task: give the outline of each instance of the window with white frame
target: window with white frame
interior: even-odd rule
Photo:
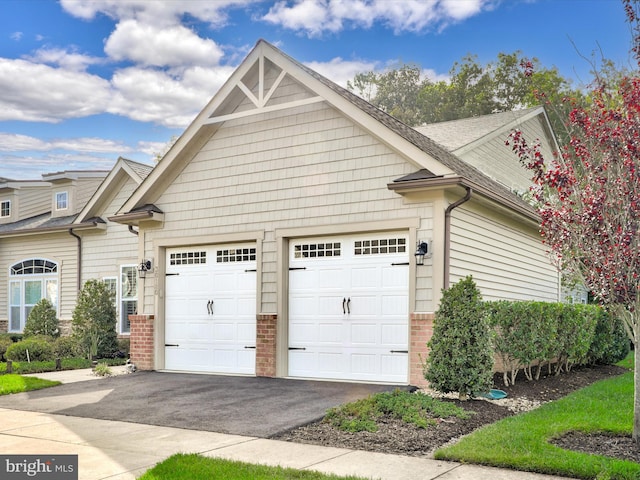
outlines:
[[[138,294],[137,289],[137,265],[126,265],[121,267],[121,279],[120,300],[119,304],[120,308],[120,333],[130,333],[130,323],[128,317],[129,316],[137,313]]]
[[[9,200],[2,200],[4,201],[0,201],[0,217],[3,218],[11,216],[11,201]]]
[[[36,258],[24,260],[11,266],[9,274],[9,332],[22,332],[29,314],[35,305],[43,298],[48,299],[54,307],[58,310],[58,263],[46,259]]]
[[[118,293],[117,289],[118,281],[117,277],[105,277],[102,279],[112,296],[114,306],[118,311]]]
[[[55,196],[55,200],[56,210],[66,210],[68,207],[68,192],[64,191],[65,192],[57,192]]]

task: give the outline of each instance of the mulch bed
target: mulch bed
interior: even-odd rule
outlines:
[[[342,431],[324,422],[315,422],[274,437],[280,440],[344,448],[422,457],[431,457],[435,450],[469,433],[482,426],[515,414],[513,410],[498,404],[482,400],[461,401],[452,399],[447,400],[467,410],[475,412],[470,419],[446,419],[427,429],[422,429],[392,418],[382,418],[379,422],[379,430],[373,433],[369,432],[350,433]],[[529,381],[518,376],[515,386],[503,387],[501,375],[496,375],[495,380],[496,387],[507,392],[509,403],[518,409],[518,402],[524,406],[556,400],[576,390],[584,387],[596,381],[619,375],[627,370],[616,366],[604,365],[600,366],[577,368],[570,372],[544,377],[537,381]],[[588,435],[572,432],[554,442],[563,448],[608,456],[640,462],[640,451],[630,437],[615,437],[603,435]]]

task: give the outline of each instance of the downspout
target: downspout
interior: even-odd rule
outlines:
[[[139,232],[135,230],[134,230],[132,225],[128,225],[128,229],[130,233],[137,235],[139,234]]]
[[[77,239],[77,245],[78,243],[77,252],[77,291],[80,292],[82,285],[81,281],[82,275],[82,240],[80,236],[73,232],[73,228],[69,228],[69,234]]]
[[[464,197],[449,205],[445,211],[445,230],[444,253],[444,275],[443,284],[445,290],[449,288],[450,258],[450,251],[451,247],[450,243],[451,229],[451,212],[456,208],[471,199],[472,194],[473,192],[471,187],[466,187],[466,193]]]

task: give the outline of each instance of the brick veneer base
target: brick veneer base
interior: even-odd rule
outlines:
[[[277,314],[257,314],[257,321],[256,346],[256,376],[269,377],[276,377],[276,338],[277,318]]]
[[[152,370],[155,368],[154,347],[154,315],[129,315],[130,329],[130,356],[131,360],[139,370]]]
[[[8,331],[8,320],[0,320],[0,333],[7,333]]]
[[[434,313],[419,313],[415,312],[410,315],[410,331],[409,360],[410,364],[409,383],[412,385],[421,387],[426,386],[428,382],[424,379],[423,370],[423,366],[428,354],[427,342],[430,340],[433,333],[433,327]]]

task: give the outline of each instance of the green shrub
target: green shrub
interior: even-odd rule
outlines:
[[[100,363],[99,363],[94,367],[93,372],[96,376],[111,376],[112,372],[108,364],[103,362],[102,362]]]
[[[57,317],[56,309],[48,299],[41,299],[32,309],[26,321],[25,327],[23,331],[23,339],[37,335],[44,335],[54,338],[59,336],[58,318]]]
[[[72,358],[80,356],[83,354],[79,345],[78,344],[76,339],[70,336],[63,336],[57,338],[53,343],[53,351],[55,358]]]
[[[8,360],[15,361],[44,361],[53,360],[53,349],[51,344],[45,340],[38,338],[29,338],[13,344],[7,348],[5,355]]]
[[[625,358],[630,351],[631,343],[624,327],[623,321],[613,313],[603,308],[597,307],[598,309],[596,326],[593,340],[587,358],[588,363],[593,364],[614,364]]]
[[[116,310],[114,305],[112,292],[104,282],[95,279],[86,281],[80,293],[72,315],[72,335],[77,341],[85,355],[89,358],[99,357],[97,358],[111,357],[117,351],[116,316]]]
[[[10,346],[14,343],[10,336],[6,334],[1,334],[0,337],[0,361],[6,361],[5,354],[8,347]]]
[[[491,346],[491,335],[485,308],[479,291],[470,275],[444,292],[439,308],[435,315],[433,334],[428,344],[430,352],[425,365],[424,375],[431,387],[441,392],[458,392],[461,399],[487,392],[492,387],[493,375],[493,352]]]

